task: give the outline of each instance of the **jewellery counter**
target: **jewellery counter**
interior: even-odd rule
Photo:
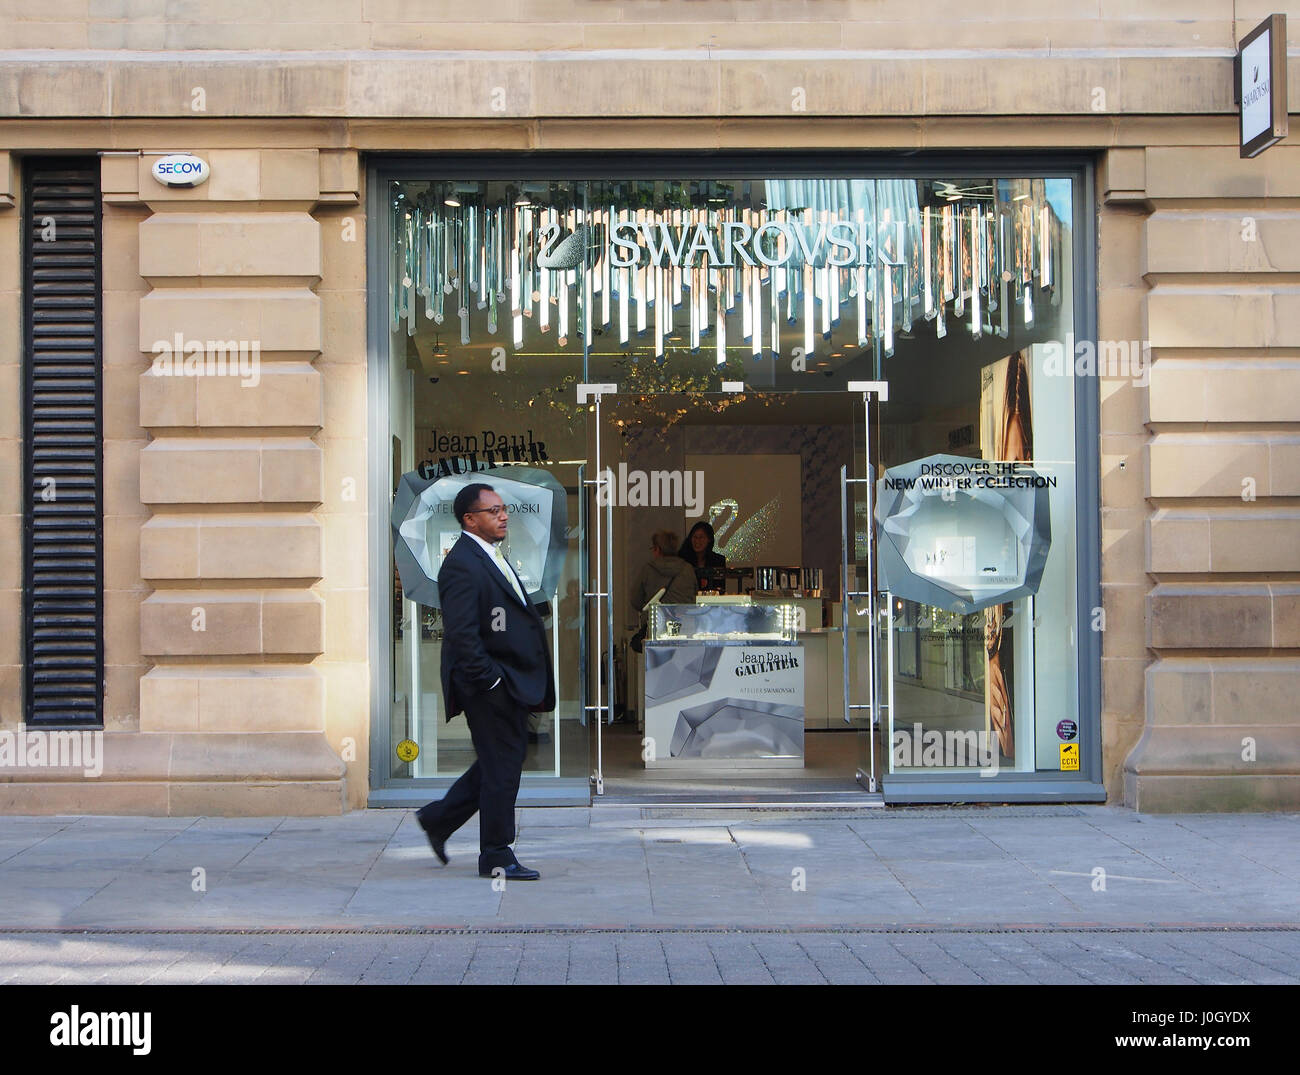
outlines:
[[[804,647],[798,643],[798,614],[793,604],[710,604],[653,606],[645,645],[644,704],[646,745],[643,754],[647,768],[802,768],[804,763]]]

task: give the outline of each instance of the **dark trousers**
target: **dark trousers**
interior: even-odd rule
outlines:
[[[515,703],[502,684],[492,691],[465,701],[465,709],[477,760],[452,786],[441,800],[429,803],[419,811],[422,820],[445,839],[472,817],[476,811],[480,813],[480,844],[479,871],[486,871],[498,866],[509,866],[517,861],[511,846],[515,838],[514,811],[526,752],[529,712]]]

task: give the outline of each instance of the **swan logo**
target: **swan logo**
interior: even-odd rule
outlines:
[[[554,270],[571,270],[581,267],[589,252],[593,262],[598,259],[600,252],[595,229],[585,224],[580,224],[568,235],[560,240],[561,228],[557,223],[551,223],[542,230],[537,263],[539,267]]]
[[[758,559],[780,517],[782,498],[778,493],[743,518],[740,502],[733,498],[723,498],[708,507],[708,524],[714,528],[715,551],[731,560],[750,562]],[[778,585],[774,576],[771,586]]]

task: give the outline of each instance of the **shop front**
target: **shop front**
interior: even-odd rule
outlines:
[[[511,511],[506,552],[548,627],[558,707],[534,720],[519,802],[582,806],[589,802],[1102,801],[1096,371],[1075,341],[1096,339],[1092,172],[1086,161],[1024,156],[926,160],[845,154],[652,156],[631,154],[374,160],[369,173],[371,805],[424,803],[474,758],[463,715],[447,722],[438,681],[443,637],[435,587],[439,561],[458,535],[449,502],[471,480],[492,484]]]

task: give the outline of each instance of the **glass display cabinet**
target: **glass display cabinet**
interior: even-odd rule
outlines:
[[[804,647],[798,643],[798,608],[792,604],[654,605],[645,648],[644,706],[646,742],[643,754],[647,768],[758,768],[803,766],[805,715],[804,682]]]

